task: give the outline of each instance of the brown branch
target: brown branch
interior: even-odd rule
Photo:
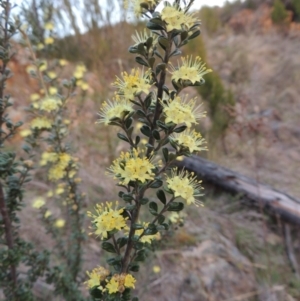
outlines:
[[[9,249],[9,250],[13,250],[13,242],[12,227],[5,200],[4,195],[2,184],[0,181],[0,213],[1,213],[4,225],[5,237],[7,245]],[[13,292],[16,287],[17,285],[17,277],[16,268],[14,264],[11,264],[10,269],[11,278],[13,283]]]

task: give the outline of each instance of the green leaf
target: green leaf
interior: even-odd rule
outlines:
[[[185,125],[181,125],[183,126],[180,126],[174,129],[173,131],[177,133],[180,133],[186,130],[187,128],[187,126]]]
[[[156,24],[152,22],[148,21],[146,25],[148,29],[153,30],[164,30],[164,27],[158,24]]]
[[[158,41],[161,47],[166,51],[167,47],[168,49],[169,44],[169,40],[166,38],[162,36],[161,35],[158,39]]]
[[[157,140],[159,141],[160,139],[160,135],[158,131],[157,130],[153,130],[152,133],[153,137]]]
[[[157,126],[158,126],[163,129],[166,130],[168,130],[168,127],[165,125],[166,124],[159,120],[156,121]]]
[[[183,33],[182,31],[180,35],[181,37],[181,41],[183,41],[187,39],[188,37],[188,32],[187,31],[183,31]]]
[[[148,109],[150,106],[152,101],[152,97],[153,97],[152,93],[150,92],[147,96],[144,101],[145,107]]]
[[[141,137],[137,135],[135,139],[135,145],[137,146],[139,143],[141,139],[139,138]]]
[[[164,158],[166,163],[168,162],[168,158],[169,152],[168,148],[163,148],[162,150]]]
[[[147,256],[145,250],[143,249],[144,250],[140,250],[137,254],[137,255],[134,259],[135,262],[141,261],[145,261],[145,260]]]
[[[158,231],[157,226],[154,224],[150,223],[148,226],[148,227],[145,231],[145,235],[153,235],[157,233]]]
[[[158,220],[158,224],[163,224],[163,223],[165,220],[165,216],[161,215],[159,215],[158,218],[157,222]]]
[[[129,129],[132,124],[133,120],[132,118],[128,118],[125,123],[126,128]]]
[[[106,251],[112,253],[117,253],[114,246],[112,246],[114,245],[108,242],[103,242],[101,247]]]
[[[129,266],[129,271],[136,272],[138,272],[140,267],[139,266],[139,265],[134,263]]]
[[[175,56],[183,54],[182,53],[179,49],[175,49],[170,55],[170,57]]]
[[[151,68],[153,69],[153,68],[155,61],[155,57],[152,57],[148,59],[148,63]]]
[[[120,264],[122,260],[122,257],[120,256],[116,256],[118,257],[113,257],[106,260],[106,262],[110,265]]]
[[[143,125],[140,130],[145,136],[150,137],[151,135],[151,130],[148,126],[144,125]]]
[[[166,204],[166,197],[164,191],[160,189],[160,190],[157,191],[156,194],[159,200],[164,204]]]
[[[162,61],[164,60],[160,53],[156,50],[155,49],[154,54],[159,57]]]
[[[136,57],[135,60],[138,64],[148,67],[149,67],[149,65],[145,60],[140,57]]]
[[[134,229],[139,230],[139,229],[143,229],[145,228],[141,225],[143,224],[141,224],[136,223],[132,225]]]
[[[156,72],[155,70],[156,74],[157,76],[160,72],[165,70],[166,68],[166,64],[165,63],[161,63],[157,65],[156,68]]]
[[[128,204],[125,206],[125,210],[131,211],[135,209],[136,207],[136,205],[134,204],[130,205],[132,204]]]
[[[150,202],[149,205],[149,210],[152,215],[157,215],[158,207],[158,205],[154,202]]]
[[[143,198],[140,200],[140,204],[143,205],[147,204],[149,201],[149,199],[147,198]]]
[[[165,22],[164,24],[164,21],[160,20],[162,19],[158,17],[156,18],[149,19],[151,20],[149,22],[163,26],[164,26]]]
[[[128,240],[128,238],[124,237],[120,237],[119,239],[118,237],[117,243],[119,246],[119,248],[121,248],[127,244]]]
[[[123,134],[121,133],[117,133],[118,138],[127,142],[129,142],[128,138]]]
[[[153,37],[149,37],[146,42],[147,43],[145,43],[148,50],[150,49],[153,43]]]
[[[181,202],[173,202],[169,204],[167,211],[173,211],[178,212],[183,210],[184,208],[184,204]]]
[[[153,188],[158,188],[162,186],[163,182],[160,180],[156,180],[148,187]]]
[[[133,194],[129,194],[123,193],[122,198],[125,202],[129,202],[133,200],[135,198],[131,195]]]
[[[136,111],[138,116],[140,116],[145,117],[146,115],[146,114],[143,110],[139,109],[137,109],[137,111]]]
[[[200,33],[200,30],[198,30],[194,32],[188,39],[189,40],[191,40],[195,38],[200,35],[201,31]]]

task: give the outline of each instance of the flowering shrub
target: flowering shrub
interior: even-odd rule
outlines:
[[[200,58],[184,57],[175,64],[170,62],[171,58],[181,54],[180,48],[199,35],[199,19],[188,11],[194,1],[184,1],[164,2],[164,8],[159,12],[155,7],[162,1],[154,0],[138,0],[126,1],[127,7],[138,16],[144,15],[148,18],[147,29],[133,36],[133,44],[128,51],[136,56],[136,62],[142,66],[123,73],[111,85],[117,90],[112,98],[103,102],[99,115],[98,126],[117,126],[120,130],[117,136],[128,144],[128,151],[124,151],[111,164],[106,173],[113,178],[120,190],[115,200],[99,204],[87,214],[91,221],[91,234],[101,240],[103,249],[112,255],[105,266],[98,266],[86,273],[87,277],[83,281],[82,268],[83,258],[82,254],[83,244],[86,238],[84,228],[84,195],[80,190],[79,165],[69,138],[71,121],[68,117],[67,103],[78,86],[85,95],[88,85],[83,78],[87,68],[82,64],[77,65],[71,80],[61,80],[60,75],[63,67],[68,63],[64,60],[48,59],[47,51],[53,49],[55,40],[54,26],[49,16],[45,19],[43,31],[37,33],[35,29],[22,30],[19,23],[14,23],[10,17],[11,4],[9,0],[0,0],[3,17],[0,22],[1,61],[0,102],[0,253],[0,287],[7,300],[18,301],[36,300],[33,288],[35,282],[42,279],[51,285],[51,293],[67,300],[137,301],[138,297],[131,297],[132,291],[139,284],[135,273],[139,271],[139,265],[146,259],[154,241],[159,240],[162,234],[169,229],[171,223],[182,223],[184,205],[201,205],[201,183],[194,174],[172,167],[175,160],[206,149],[204,138],[193,128],[204,115],[201,105],[187,94],[181,93],[186,87],[204,85],[203,76],[210,72]],[[30,121],[19,129],[23,122],[12,122],[8,115],[11,104],[9,95],[5,95],[5,83],[11,75],[7,65],[11,57],[10,38],[20,31],[33,63],[27,67],[27,72],[38,81],[39,87],[30,97],[31,103],[28,109]],[[31,203],[39,219],[54,242],[54,250],[37,250],[34,245],[21,238],[20,232],[21,224],[18,214],[24,206],[23,198],[25,184],[31,180],[30,173],[37,166],[46,175],[39,180],[45,180],[51,188],[32,199]],[[20,150],[13,152],[6,142],[18,132],[24,140],[22,156]],[[82,289],[83,284],[90,292],[90,296]],[[159,266],[154,270],[159,273]]]
[[[205,115],[196,99],[190,99],[188,94],[184,95],[180,93],[185,88],[204,84],[203,76],[212,71],[206,68],[200,57],[183,57],[176,66],[170,62],[171,57],[181,54],[180,48],[199,35],[199,19],[188,11],[194,1],[181,5],[180,1],[170,2],[164,0],[164,7],[160,12],[155,9],[160,1],[153,0],[145,1],[135,0],[126,2],[128,9],[133,9],[136,15],[144,15],[149,19],[146,30],[133,36],[134,45],[129,48],[129,52],[136,55],[135,61],[143,67],[135,67],[129,73],[123,72],[112,85],[117,89],[112,100],[104,102],[100,110],[98,123],[119,128],[118,138],[128,143],[129,149],[114,160],[107,173],[114,178],[120,188],[118,195],[121,200],[97,205],[94,212],[87,212],[92,221],[91,234],[97,236],[102,242],[102,249],[114,255],[107,260],[107,267],[97,267],[87,273],[89,278],[85,283],[95,300],[138,300],[137,296],[131,299],[131,291],[138,283],[135,274],[139,269],[140,262],[144,261],[153,241],[160,238],[160,233],[169,230],[170,219],[174,221],[183,220],[178,213],[184,209],[184,205],[198,205],[202,203],[197,199],[201,196],[201,183],[194,174],[172,167],[172,163],[181,156],[188,156],[196,152],[206,149],[204,138],[192,128]],[[143,211],[149,212],[153,219],[145,221]],[[167,86],[167,74],[171,77],[172,89]],[[167,219],[168,211],[177,214]],[[136,135],[135,127],[140,130]],[[156,190],[155,197],[152,189]]]

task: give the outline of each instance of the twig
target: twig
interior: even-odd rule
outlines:
[[[292,240],[291,233],[290,225],[286,223],[283,224],[285,242],[288,258],[292,267],[293,271],[294,271],[297,278],[300,279],[299,266],[296,257],[294,253],[294,249],[292,244]]]
[[[5,236],[6,241],[7,245],[10,250],[13,250],[13,241],[12,228],[10,219],[6,205],[3,190],[2,184],[0,181],[0,210],[4,224]],[[17,277],[16,268],[14,264],[11,264],[10,269],[11,278],[13,283],[13,291],[15,290],[14,289],[17,285]],[[15,301],[15,296],[14,299]]]

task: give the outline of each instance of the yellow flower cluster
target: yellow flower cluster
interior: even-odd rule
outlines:
[[[125,117],[128,113],[133,111],[133,104],[129,101],[122,97],[116,96],[113,102],[109,100],[103,103],[99,113],[100,118],[97,123],[103,123],[107,126],[109,124],[111,119],[114,118],[118,118],[123,119],[124,115]]]
[[[31,121],[31,128],[42,129],[50,129],[52,127],[52,123],[51,120],[50,120],[45,117],[37,117]]]
[[[177,30],[188,29],[194,25],[198,20],[196,17],[190,14],[184,13],[184,11],[178,6],[165,6],[161,13],[161,18],[166,24],[167,32],[169,32],[175,29]]]
[[[204,146],[205,141],[202,137],[200,133],[198,133],[194,130],[192,130],[188,129],[181,133],[175,133],[170,136],[171,141],[172,140],[180,146],[186,148],[188,148],[190,153],[197,152],[202,150],[206,150],[208,149]]]
[[[106,285],[106,289],[108,290],[109,294],[118,293],[123,293],[126,287],[127,288],[135,288],[135,284],[136,280],[131,274],[127,274],[123,273],[121,274],[115,274]]]
[[[155,165],[144,154],[144,152],[139,149],[134,149],[130,152],[125,152],[127,153],[122,152],[119,158],[113,161],[113,164],[110,166],[109,171],[114,174],[115,178],[121,179],[120,183],[127,185],[131,181],[139,181],[143,183],[148,180],[153,180],[155,175],[153,172]]]
[[[123,208],[120,209],[113,209],[113,204],[112,202],[108,202],[107,201],[106,206],[102,204],[97,204],[95,209],[96,211],[96,215],[91,213],[92,212],[87,212],[88,216],[92,218],[93,218],[93,222],[96,228],[95,233],[96,235],[101,236],[102,239],[107,238],[108,234],[108,232],[115,230],[121,230],[125,228],[126,228],[126,220],[128,219],[123,217],[122,214],[124,210]],[[118,201],[116,201],[115,206],[115,208],[119,207],[118,206]]]
[[[38,197],[33,201],[32,206],[33,208],[38,209],[45,205],[45,199],[42,197]]]
[[[88,288],[100,287],[101,286],[100,283],[105,280],[110,273],[109,270],[108,270],[103,267],[99,266],[91,271],[92,272],[86,272],[90,279],[83,283],[86,284]]]
[[[135,15],[139,16],[143,11],[143,8],[141,6],[142,3],[148,5],[149,9],[153,9],[161,0],[134,0],[130,2],[132,2],[133,8]],[[128,0],[124,0],[124,7],[127,8],[128,8],[129,5]]]
[[[152,33],[151,31],[147,31],[145,28],[143,32],[140,32],[136,31],[135,35],[130,36],[135,43],[134,47],[135,46],[137,46],[137,45],[142,43],[144,44],[150,37],[153,38],[153,45],[157,44],[158,38],[158,36],[157,35]]]
[[[50,181],[56,181],[63,178],[66,174],[66,169],[72,159],[72,157],[67,153],[44,152],[41,159],[40,164],[42,166],[46,165],[48,163],[52,163],[54,164],[49,170],[48,176]]]
[[[42,100],[40,105],[40,109],[46,111],[46,112],[50,112],[58,110],[62,104],[61,100],[59,98],[51,96],[47,96],[49,97],[46,97]]]
[[[177,68],[170,64],[171,69],[170,73],[172,74],[172,80],[175,80],[176,82],[183,81],[189,81],[193,84],[197,83],[195,82],[200,82],[204,75],[208,73],[212,72],[212,70],[205,67],[205,63],[202,63],[201,59],[198,55],[193,62],[192,56],[184,58],[181,58],[182,62],[180,66],[178,62],[178,66]]]
[[[193,123],[196,124],[198,120],[205,116],[201,109],[201,105],[196,106],[196,99],[188,100],[188,95],[183,98],[179,96],[175,97],[173,101],[170,97],[170,99],[162,101],[161,103],[163,107],[163,111],[166,117],[165,123],[172,122],[176,124],[180,124],[185,123],[187,127],[191,127]]]
[[[77,64],[75,71],[73,75],[76,79],[79,79],[83,78],[84,73],[88,70],[86,68],[83,64],[79,64],[78,66]]]
[[[132,69],[130,75],[126,72],[122,72],[122,79],[118,77],[117,78],[115,82],[114,81],[113,86],[118,88],[119,90],[119,94],[124,96],[124,98],[130,100],[134,100],[135,97],[143,92],[147,94],[150,92],[151,85],[150,82],[151,82],[150,75],[150,71],[144,72],[137,68],[136,69]]]
[[[184,199],[186,201],[187,205],[194,203],[198,205],[201,205],[202,203],[196,200],[195,197],[203,195],[199,192],[201,188],[201,181],[198,181],[196,176],[193,175],[193,173],[188,173],[187,171],[183,170],[178,173],[177,167],[171,170],[171,177],[167,176],[167,180],[166,180],[168,188],[172,190],[174,194],[175,197],[180,197]]]

